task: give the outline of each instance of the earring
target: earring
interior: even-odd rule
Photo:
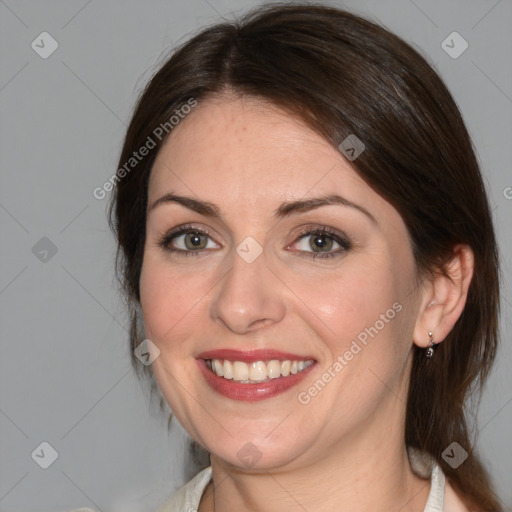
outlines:
[[[434,354],[436,345],[433,340],[433,333],[429,331],[428,333],[429,337],[429,341],[430,345],[426,350],[426,357],[428,358],[432,358]]]

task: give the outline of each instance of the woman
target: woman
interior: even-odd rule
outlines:
[[[238,23],[225,23],[208,28],[181,46],[152,78],[137,104],[122,151],[110,219],[119,243],[119,267],[132,314],[131,344],[135,368],[154,378],[171,411],[195,442],[209,453],[209,466],[170,498],[160,511],[298,510],[502,511],[469,437],[463,406],[475,383],[482,386],[496,354],[499,292],[497,251],[488,203],[471,142],[456,105],[438,75],[414,49],[380,26],[330,6],[272,5],[256,9]]]

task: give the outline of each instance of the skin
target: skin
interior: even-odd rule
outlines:
[[[217,510],[278,511],[387,510],[423,512],[431,483],[418,477],[411,470],[404,442],[405,407],[414,343],[426,348],[430,330],[437,342],[445,338],[462,311],[472,271],[472,253],[466,246],[457,247],[448,267],[452,280],[439,276],[429,281],[419,279],[405,225],[399,213],[359,177],[341,153],[307,126],[262,100],[224,96],[204,100],[175,128],[158,155],[149,181],[147,230],[140,286],[146,334],[161,351],[152,368],[161,392],[184,429],[211,453],[213,480],[204,494],[198,511]],[[215,392],[206,383],[194,359],[202,351],[221,348],[249,349],[270,348],[314,357],[318,364],[302,383],[282,394],[256,403],[231,400]],[[298,392],[307,391],[365,329],[371,326],[397,302],[402,308],[326,386],[306,404],[298,402]],[[194,255],[166,251],[159,243],[165,234],[186,223],[211,234],[204,236],[205,248]],[[284,202],[320,197],[335,193],[365,209],[374,220],[353,206],[330,205],[275,220],[274,211]],[[327,226],[345,235],[352,245],[345,250],[335,242],[328,251],[337,255],[329,258],[310,258],[319,248],[313,235],[301,235],[300,228]],[[169,192],[216,204],[221,218],[211,218],[176,203],[162,203],[151,209],[156,200]],[[264,252],[249,264],[235,250],[248,235],[255,239]],[[249,442],[261,458],[250,467],[236,455]],[[173,247],[186,249],[184,235],[171,241]]]

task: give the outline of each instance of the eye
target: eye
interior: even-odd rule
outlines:
[[[308,228],[302,231],[300,236],[294,244],[299,251],[297,255],[303,257],[318,258],[325,258],[339,256],[351,248],[351,244],[346,236],[326,226],[319,228]]]
[[[164,250],[186,256],[199,254],[205,250],[218,248],[219,246],[211,239],[209,234],[206,230],[196,228],[192,226],[182,226],[164,235],[160,241],[159,244]]]
[[[351,243],[345,235],[327,226],[303,229],[294,243],[288,247],[296,246],[298,256],[313,258],[325,258],[339,256],[351,248]],[[218,244],[213,241],[207,230],[188,225],[179,227],[164,235],[161,239],[158,245],[166,251],[182,256],[200,255],[204,251],[219,248]]]

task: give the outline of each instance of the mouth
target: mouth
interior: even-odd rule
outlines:
[[[228,350],[219,350],[201,354],[196,360],[207,383],[213,390],[224,396],[235,400],[254,401],[270,398],[285,392],[302,381],[305,377],[316,365],[316,360],[308,356],[304,357],[275,351],[263,350],[247,352]]]

